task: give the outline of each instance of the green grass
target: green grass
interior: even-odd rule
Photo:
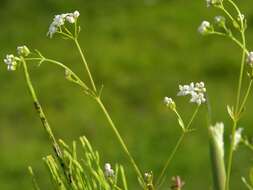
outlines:
[[[73,45],[66,41],[46,38],[46,32],[54,14],[78,9],[81,14],[80,21],[82,26],[81,43],[86,52],[86,57],[95,76],[96,83],[105,85],[103,98],[130,149],[143,171],[153,170],[154,174],[160,171],[180,132],[173,114],[169,112],[162,103],[163,97],[176,94],[178,84],[202,80],[206,82],[213,109],[213,121],[225,121],[225,130],[229,131],[231,123],[225,109],[225,105],[232,103],[235,98],[236,80],[239,70],[240,59],[237,47],[232,45],[230,41],[213,37],[202,38],[196,31],[198,26],[203,19],[212,19],[217,13],[212,10],[206,9],[204,0],[189,1],[179,0],[155,0],[150,4],[151,0],[127,0],[123,1],[115,0],[105,1],[101,0],[83,1],[27,0],[23,1],[15,0],[2,0],[0,8],[0,15],[2,19],[2,26],[0,32],[0,39],[1,43],[0,54],[2,58],[8,53],[14,51],[17,45],[27,44],[30,48],[38,49],[45,55],[62,61],[79,73],[84,71]],[[27,166],[31,164],[38,175],[38,181],[44,188],[48,190],[48,177],[41,158],[52,152],[50,146],[35,112],[24,81],[22,71],[13,73],[7,72],[3,64],[0,70],[1,93],[0,98],[0,189],[32,189],[32,184],[28,176]],[[31,68],[33,81],[49,120],[57,136],[69,142],[83,135],[87,136],[96,149],[100,152],[103,162],[119,163],[129,167],[128,162],[117,141],[113,139],[113,135],[107,127],[107,123],[99,109],[91,99],[81,94],[79,90],[63,79],[63,73],[56,67],[45,63],[38,69],[35,64]],[[168,171],[168,176],[181,175],[186,182],[187,189],[207,189],[211,184],[206,122],[205,117],[205,109],[202,107],[199,119],[195,120],[194,125],[198,130],[187,138]],[[246,168],[251,165],[250,154],[243,148],[237,153],[232,178],[233,189],[239,189],[243,187],[238,177],[248,174]],[[249,1],[239,2],[248,19],[248,45],[253,44],[253,15]],[[181,97],[178,101],[178,108],[183,111],[184,117],[189,117],[194,107]],[[240,125],[246,127],[246,134],[253,135],[251,114],[249,111]],[[132,189],[137,183],[132,170],[127,170]],[[252,97],[247,105],[250,109],[253,105]]]

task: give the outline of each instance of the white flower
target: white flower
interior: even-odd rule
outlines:
[[[19,46],[17,47],[17,51],[18,55],[23,56],[28,56],[30,53],[30,51],[27,46],[23,45],[25,46]]]
[[[108,177],[113,177],[114,175],[114,170],[112,169],[110,164],[108,163],[106,163],[104,167],[105,171],[105,176]]]
[[[6,58],[4,60],[5,64],[7,64],[7,70],[11,71],[15,71],[17,66],[17,64],[16,57],[12,54],[6,55]]]
[[[75,23],[75,19],[72,15],[68,15],[67,17],[66,15],[66,20],[70,23]]]
[[[191,96],[190,102],[195,103],[197,103],[199,105],[206,102],[205,95],[203,94],[207,91],[206,90],[204,82],[200,82],[196,83],[191,83],[188,85],[179,85],[179,91],[177,95],[180,96],[192,95]]]
[[[52,23],[50,24],[49,29],[47,34],[51,39],[52,37],[55,33],[56,33],[59,28],[65,24],[65,20],[66,21],[72,24],[76,22],[77,19],[80,15],[81,14],[77,11],[76,11],[72,13],[66,13],[58,15],[55,15],[55,16]]]
[[[206,91],[206,90],[204,82],[199,82],[198,84],[198,81],[195,85],[194,91],[195,90],[196,92],[205,93]]]
[[[76,12],[75,10],[73,14],[75,18],[78,18],[80,15],[79,11],[76,10]]]
[[[224,142],[223,138],[224,132],[224,125],[221,121],[220,123],[217,123],[213,126],[212,126],[209,128],[213,139],[215,142],[218,148],[220,153],[221,153],[222,157],[224,157]]]
[[[193,93],[194,91],[194,83],[190,83],[190,85],[179,85],[179,91],[177,95],[180,96],[185,96]]]
[[[191,100],[190,98],[190,102],[195,103],[197,103],[198,105],[202,105],[201,104],[206,102],[206,100],[203,93],[198,93],[194,92],[192,95]]]
[[[234,139],[233,150],[236,150],[237,147],[240,142],[241,142],[242,138],[242,134],[243,128],[238,128],[235,133]]]
[[[247,63],[251,66],[253,66],[253,52],[249,52],[247,59]]]
[[[209,32],[211,28],[211,24],[207,21],[203,21],[199,27],[198,30],[199,33],[203,35],[208,34],[208,32]]]
[[[225,17],[221,16],[215,16],[214,19],[215,23],[220,26],[224,26],[225,25],[225,21],[226,21]]]
[[[170,108],[173,109],[175,109],[176,105],[172,98],[166,97],[165,96],[164,101],[165,105]]]

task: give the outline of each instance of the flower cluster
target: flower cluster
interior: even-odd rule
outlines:
[[[172,98],[166,97],[165,96],[164,101],[165,105],[171,109],[175,109],[176,105]]]
[[[242,140],[242,136],[243,128],[238,128],[235,133],[234,139],[233,150],[236,150],[238,145],[241,141]]]
[[[7,70],[11,71],[15,71],[17,66],[17,57],[16,57],[12,54],[8,54],[4,60],[4,62],[7,66]]]
[[[46,34],[51,38],[52,38],[54,34],[58,31],[59,28],[65,24],[65,21],[69,22],[71,24],[75,23],[80,14],[78,11],[74,11],[73,13],[66,13],[58,15],[55,15],[55,16],[52,23],[50,24],[48,33]]]
[[[105,171],[105,176],[108,177],[113,177],[114,175],[114,170],[112,169],[110,164],[108,163],[106,163],[104,167]]]
[[[4,62],[7,66],[7,70],[10,71],[15,71],[21,59],[20,58],[15,56],[12,54],[7,54],[5,60],[4,58]],[[19,56],[23,56],[25,57],[29,55],[30,54],[30,50],[26,47],[28,46],[18,46],[17,49],[17,53]]]
[[[210,23],[211,22],[205,21],[203,21],[200,26],[199,25],[198,31],[200,34],[205,35],[209,33],[212,29],[212,27]]]
[[[224,132],[224,124],[222,123],[216,123],[215,125],[210,127],[209,130],[210,128],[210,132],[215,142],[218,147],[220,154],[221,152],[222,157],[224,157],[224,142],[223,138]]]
[[[177,95],[180,96],[192,95],[191,96],[190,102],[195,103],[197,103],[199,105],[206,102],[206,99],[204,94],[206,91],[205,85],[204,82],[201,82],[197,83],[191,83],[188,85],[179,85],[179,91]]]

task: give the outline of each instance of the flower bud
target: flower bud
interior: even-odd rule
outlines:
[[[249,52],[247,59],[247,63],[252,67],[253,67],[253,52]]]
[[[226,20],[225,17],[221,16],[215,16],[214,20],[217,25],[221,27],[224,27],[225,25]]]
[[[212,27],[210,23],[207,21],[203,21],[200,26],[199,25],[198,31],[200,34],[205,35],[209,33],[211,30],[212,32]]]
[[[164,101],[165,105],[171,109],[174,110],[176,107],[176,105],[172,98],[166,97],[165,96]]]
[[[22,56],[26,56],[25,57],[29,55],[30,53],[30,51],[27,46],[23,45],[25,46],[19,46],[17,47],[17,51],[18,55]]]

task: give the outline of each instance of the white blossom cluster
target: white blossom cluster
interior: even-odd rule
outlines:
[[[59,28],[60,27],[64,25],[66,21],[72,24],[75,23],[80,14],[78,11],[74,11],[73,13],[66,13],[58,15],[55,15],[55,16],[52,23],[50,24],[48,33],[47,34],[51,39],[55,33],[56,33]]]
[[[247,59],[247,63],[251,66],[253,66],[253,52],[249,52]]]
[[[15,71],[17,67],[18,63],[19,61],[20,63],[20,58],[15,56],[12,54],[7,54],[4,60],[4,62],[7,66],[7,70],[10,71]],[[25,57],[29,55],[30,54],[30,50],[26,47],[28,46],[18,46],[17,49],[17,53],[19,56],[23,56]]]
[[[202,21],[202,22],[198,29],[198,32],[203,35],[208,34],[208,33],[212,28],[211,24],[209,23],[211,22],[206,21]]]
[[[183,96],[190,95],[191,97],[190,102],[195,103],[197,103],[199,105],[206,102],[205,94],[206,90],[204,82],[195,83],[195,85],[193,82],[188,85],[179,85],[179,91],[177,95],[179,96]]]
[[[16,57],[12,54],[8,54],[4,60],[4,62],[7,66],[7,70],[10,71],[15,71],[17,66],[17,61]]]
[[[105,171],[105,176],[108,177],[113,177],[114,175],[114,170],[112,169],[110,164],[108,163],[106,163],[104,167]]]
[[[213,138],[215,142],[218,147],[220,154],[221,152],[222,157],[224,157],[224,141],[223,137],[224,133],[224,125],[221,121],[220,123],[216,123],[215,125],[210,127],[210,131]]]
[[[243,128],[238,128],[235,133],[234,139],[233,150],[236,150],[238,146],[238,145],[241,141],[242,140],[242,136]]]
[[[175,109],[176,105],[173,99],[168,97],[165,97],[164,100],[165,105],[170,108],[173,109]]]

